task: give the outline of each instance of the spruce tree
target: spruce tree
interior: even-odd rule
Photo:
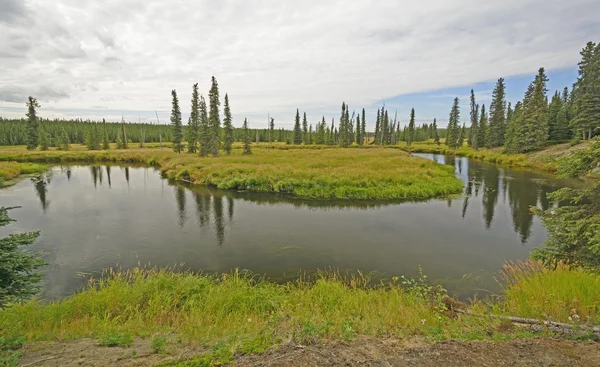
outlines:
[[[326,143],[326,124],[324,116],[323,115],[322,120],[319,124],[318,123],[316,144],[321,144],[321,145]]]
[[[121,135],[122,141],[121,148],[123,149],[127,149],[128,147],[128,141],[126,131],[125,123],[123,118],[122,116],[121,125]]]
[[[61,130],[58,147],[59,150],[64,150],[66,151],[70,149],[70,142],[69,137],[64,127]]]
[[[486,140],[486,147],[495,147],[504,145],[504,141],[506,125],[506,118],[505,113],[506,107],[504,78],[499,78],[493,92],[489,112],[489,123]]]
[[[274,118],[270,118],[269,125],[269,143],[271,143],[275,138],[275,131]]]
[[[480,105],[476,104],[475,95],[473,89],[471,89],[470,106],[470,110],[471,130],[468,139],[468,145],[477,150],[479,146],[478,143],[478,132],[479,106]]]
[[[413,107],[411,110],[410,119],[408,127],[407,140],[407,146],[409,147],[411,146],[415,136],[415,112]]]
[[[328,145],[334,145],[335,143],[334,123],[334,119],[332,118],[331,128],[329,129],[328,140]]]
[[[364,145],[365,144],[366,136],[366,115],[364,107],[362,110],[361,129],[361,134],[362,138],[360,142],[360,145]]]
[[[515,139],[514,135],[516,130],[516,126],[521,110],[521,102],[519,101],[515,106],[514,112],[513,110],[512,112],[509,106],[509,112],[507,115],[507,126],[505,135],[504,152],[509,153],[515,152]]]
[[[27,150],[35,150],[38,145],[39,134],[38,127],[38,119],[36,109],[41,107],[35,98],[29,96],[26,104],[28,111],[26,114],[27,118]]]
[[[187,151],[194,154],[198,152],[199,138],[200,126],[199,117],[200,113],[199,108],[199,100],[198,83],[193,84],[193,89],[191,103],[191,110],[188,123],[187,135]]]
[[[446,144],[450,147],[456,148],[457,146],[460,130],[459,126],[460,116],[459,99],[457,96],[454,100],[452,109],[449,116],[449,120],[447,132]]]
[[[312,124],[309,125],[308,136],[307,143],[312,145],[313,143],[313,129]]]
[[[302,128],[302,143],[304,144],[308,144],[308,124],[306,114],[306,112],[303,113]]]
[[[248,127],[247,118],[244,119],[243,130],[243,145],[244,143],[242,155],[248,155],[252,154],[250,145],[251,141],[250,131]]]
[[[36,294],[40,290],[39,283],[42,277],[42,273],[36,270],[45,265],[45,261],[37,254],[23,251],[22,248],[33,244],[39,236],[40,232],[30,232],[24,233],[12,234],[4,238],[0,238],[0,310],[8,303],[16,301],[23,301]],[[16,208],[0,207],[0,227],[3,227],[15,221],[8,214],[8,210]],[[4,362],[3,354],[0,353],[0,357]],[[10,363],[6,365],[14,365]]]
[[[44,151],[48,150],[50,142],[49,141],[50,138],[48,133],[47,133],[42,124],[39,130],[39,141],[40,149]]]
[[[299,111],[297,108],[297,111],[295,119],[295,123],[293,133],[293,143],[296,145],[300,145],[302,142],[302,131],[300,125],[300,118]]]
[[[176,90],[172,90],[171,94],[172,96],[172,108],[170,122],[171,120],[172,134],[172,138],[173,148],[175,152],[180,153],[183,147],[182,146],[183,133],[182,130],[182,118],[177,95]]]
[[[555,94],[553,96],[549,105],[548,114],[548,139],[554,141],[561,140],[558,134],[558,116],[562,107],[562,99],[558,91],[555,91]]]
[[[379,139],[380,134],[380,130],[381,120],[380,110],[378,108],[377,113],[375,130],[374,143],[375,145],[379,144],[380,138]]]
[[[110,147],[108,134],[106,122],[104,118],[103,117],[102,124],[102,131],[103,129],[102,135],[103,133],[102,140],[102,147],[104,150],[108,150]]]
[[[479,121],[477,135],[478,146],[482,148],[485,144],[485,138],[487,134],[488,126],[488,119],[486,111],[485,104],[484,103],[481,107],[480,119]]]
[[[464,145],[464,141],[467,133],[465,124],[463,122],[463,125],[459,135],[457,147],[461,147]]]
[[[434,141],[436,144],[440,145],[440,139],[437,127],[437,123],[435,118],[434,117],[433,125],[432,130],[433,128],[432,134]]]
[[[233,134],[233,130],[232,119],[229,102],[228,96],[226,93],[224,101],[224,134],[225,132],[224,141],[224,150],[226,151],[227,155],[231,155],[232,146],[234,139]],[[272,127],[270,127],[269,134],[269,140],[271,137],[271,131]]]
[[[121,131],[119,130],[117,134],[116,143],[116,148],[118,149],[122,149],[123,147],[123,141]]]
[[[220,102],[218,84],[216,79],[213,75],[211,88],[209,92],[209,109],[208,113],[209,133],[210,138],[209,143],[209,149],[208,153],[214,156],[218,156],[221,143],[220,132],[221,125],[220,118],[219,110]]]
[[[204,157],[209,154],[210,137],[210,133],[208,115],[207,107],[205,99],[201,94],[199,105],[199,132],[200,152],[200,156]]]
[[[361,142],[362,138],[361,131],[361,126],[360,115],[357,116],[356,127],[355,140],[358,145],[362,145]]]
[[[589,41],[580,53],[582,58],[579,64],[579,76],[574,86],[573,95],[574,112],[573,121],[574,127],[579,131],[579,135],[584,139],[590,139],[596,129],[600,129],[600,45]]]
[[[548,80],[546,76],[544,68],[540,68],[535,79],[530,85],[526,93],[523,101],[522,110],[515,122],[512,146],[514,150],[510,153],[523,153],[538,149],[544,145],[548,137],[548,106],[546,100],[546,84]]]

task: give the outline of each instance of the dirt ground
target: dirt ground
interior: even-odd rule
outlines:
[[[473,341],[469,342],[449,341],[431,344],[419,339],[398,340],[391,339],[360,338],[352,343],[336,343],[305,346],[287,345],[271,349],[261,355],[249,355],[236,358],[236,366],[244,367],[257,366],[267,367],[308,366],[415,366],[419,367],[468,366],[600,366],[600,343],[590,342],[579,342],[557,339],[523,339],[501,342]],[[62,343],[39,343],[27,346],[21,361],[22,366],[150,366],[169,359],[186,359],[202,353],[201,349],[190,347],[180,347],[170,350],[168,354],[159,355],[152,352],[149,340],[137,340],[132,346],[109,348],[99,346],[97,341],[86,339]]]

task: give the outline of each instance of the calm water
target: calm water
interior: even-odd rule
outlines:
[[[384,278],[396,275],[416,275],[420,264],[432,280],[442,283],[453,293],[467,296],[499,290],[492,277],[505,261],[526,258],[531,250],[544,242],[546,234],[539,220],[528,213],[530,206],[550,207],[546,194],[573,182],[561,181],[540,173],[510,170],[463,158],[421,155],[456,167],[457,174],[465,183],[465,196],[456,199],[411,203],[403,203],[295,200],[284,196],[220,191],[203,187],[188,187],[169,182],[152,168],[105,166],[84,166],[56,167],[41,179],[25,180],[10,188],[0,190],[0,206],[23,206],[10,212],[18,223],[0,229],[0,238],[10,232],[40,230],[42,235],[32,248],[43,252],[48,265],[45,269],[43,296],[49,298],[70,294],[85,284],[84,276],[100,274],[103,268],[118,266],[125,268],[148,264],[159,267],[183,264],[184,268],[209,272],[227,272],[235,268],[248,269],[277,281],[292,280],[301,273],[334,267],[346,271],[378,272]]]

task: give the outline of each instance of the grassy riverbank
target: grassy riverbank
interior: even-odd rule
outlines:
[[[0,161],[0,187],[8,186],[14,184],[19,176],[24,175],[37,174],[45,172],[49,168],[45,165],[41,164],[26,163],[12,162],[6,162]]]
[[[511,167],[526,168],[547,171],[553,173],[557,171],[557,164],[559,160],[568,156],[575,150],[586,149],[590,144],[586,142],[579,144],[573,146],[569,143],[558,144],[545,147],[543,149],[525,154],[506,154],[502,152],[502,148],[486,149],[481,149],[475,150],[470,147],[465,145],[459,148],[451,148],[443,144],[439,146],[431,140],[427,142],[419,142],[413,143],[411,147],[407,147],[405,142],[400,142],[396,147],[402,150],[413,153],[420,153],[443,154],[460,156],[483,161],[485,162],[503,165]]]
[[[158,270],[135,269],[127,272],[108,272],[104,278],[90,283],[89,288],[63,300],[47,303],[35,300],[0,311],[0,341],[19,340],[23,342],[92,338],[107,346],[128,345],[137,337],[150,339],[157,350],[168,350],[169,345],[191,344],[204,346],[208,352],[203,357],[206,362],[231,362],[234,355],[263,352],[268,348],[288,342],[307,344],[329,341],[352,341],[361,336],[371,336],[379,338],[420,336],[432,341],[451,339],[472,340],[501,340],[550,334],[516,327],[494,318],[468,316],[449,312],[441,290],[428,284],[426,279],[408,280],[399,277],[390,283],[371,286],[368,278],[358,276],[349,278],[333,273],[322,274],[316,279],[279,285],[238,272],[216,276]],[[504,295],[494,301],[481,301],[461,306],[477,313],[493,313],[585,324],[600,324],[600,276],[579,270],[560,267],[555,270],[546,270],[532,262],[506,266],[502,274],[505,281]]]
[[[48,164],[58,164],[70,162],[99,162],[138,163],[156,166],[169,178],[217,187],[221,189],[263,192],[288,193],[298,197],[330,199],[409,199],[416,200],[447,196],[462,192],[462,183],[455,176],[452,168],[428,160],[410,156],[404,151],[380,148],[370,149],[345,149],[335,148],[313,149],[286,149],[284,144],[269,151],[264,144],[253,148],[253,155],[243,156],[238,145],[231,156],[223,156],[202,158],[195,155],[177,154],[168,149],[151,148],[101,151],[88,151],[77,145],[71,151],[28,151],[23,147],[5,147],[0,149],[0,161],[37,162]]]

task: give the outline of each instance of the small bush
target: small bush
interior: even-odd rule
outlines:
[[[124,346],[128,346],[132,344],[134,340],[133,336],[129,334],[111,332],[101,337],[99,341],[101,346],[111,347]]]

